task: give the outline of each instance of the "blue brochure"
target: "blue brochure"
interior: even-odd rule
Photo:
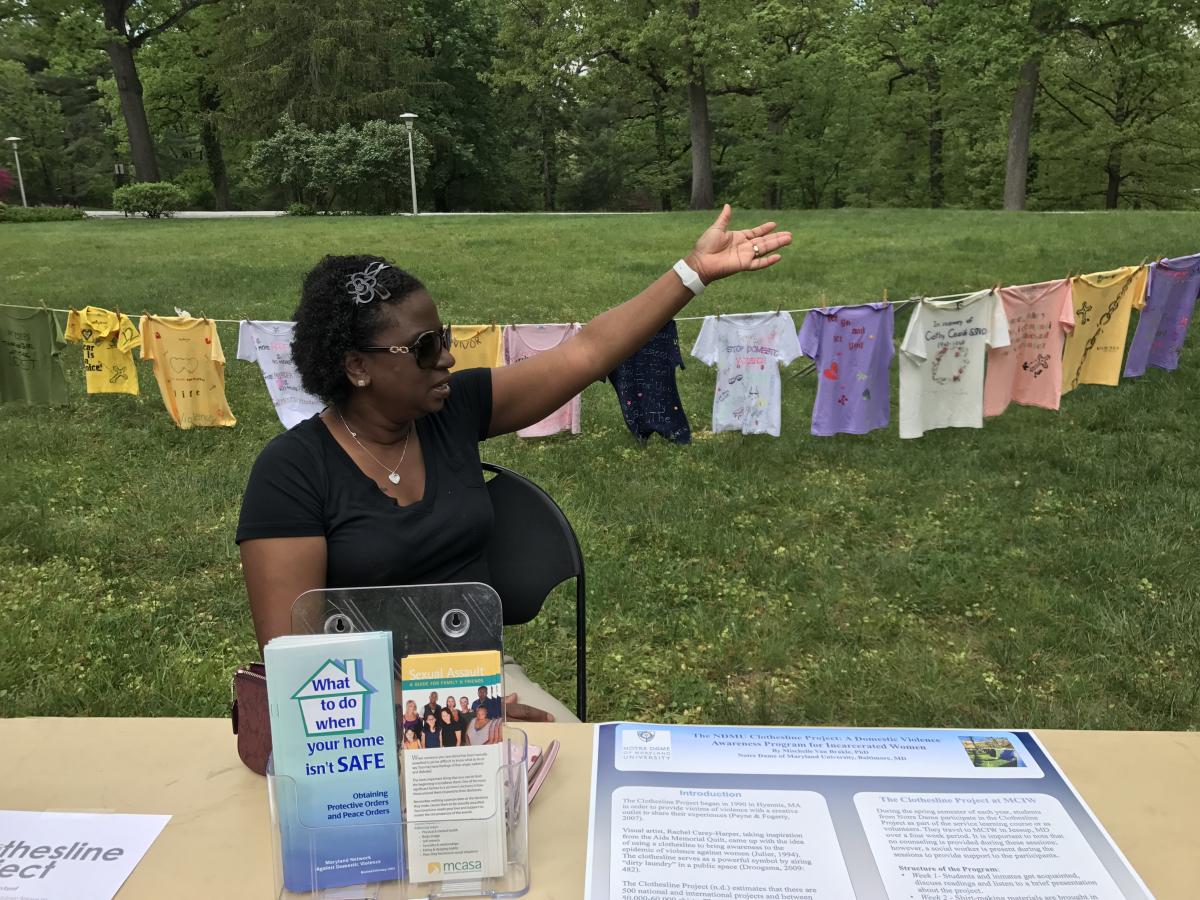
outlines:
[[[277,637],[265,646],[265,656],[284,882],[288,891],[303,892],[348,885],[394,880],[403,877],[402,818],[394,711],[391,632]]]

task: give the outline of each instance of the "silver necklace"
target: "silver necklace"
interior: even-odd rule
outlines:
[[[401,479],[398,472],[405,458],[409,442],[414,426],[410,425],[405,437],[401,457],[394,468],[389,468],[372,453],[357,437],[357,433],[350,429],[339,409],[334,405],[334,410],[346,431],[360,448],[375,462],[388,473],[388,480],[394,485],[398,485]]]

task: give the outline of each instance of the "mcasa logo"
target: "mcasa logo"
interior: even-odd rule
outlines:
[[[467,861],[452,861],[442,862],[432,861],[427,864],[428,875],[471,873],[482,871],[482,860],[469,860]]]

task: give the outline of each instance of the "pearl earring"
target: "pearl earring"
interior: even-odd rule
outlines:
[[[364,386],[366,385],[366,381],[361,379],[357,382],[359,386]]]

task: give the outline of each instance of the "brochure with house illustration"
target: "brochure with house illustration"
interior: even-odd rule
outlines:
[[[408,655],[401,661],[403,762],[410,882],[489,878],[504,874],[506,863],[504,800],[503,675],[501,655],[498,651]]]
[[[1034,734],[1027,731],[686,726],[609,723],[595,729],[586,899],[687,900],[694,898],[820,897],[824,900],[942,900],[946,898],[986,898],[990,900],[1151,900],[1149,891]]]
[[[288,636],[270,641],[264,648],[274,761],[274,790],[279,819],[284,883],[288,891],[304,892],[342,886],[393,880],[403,877],[402,816],[395,725],[392,642],[390,631],[347,634]]]

